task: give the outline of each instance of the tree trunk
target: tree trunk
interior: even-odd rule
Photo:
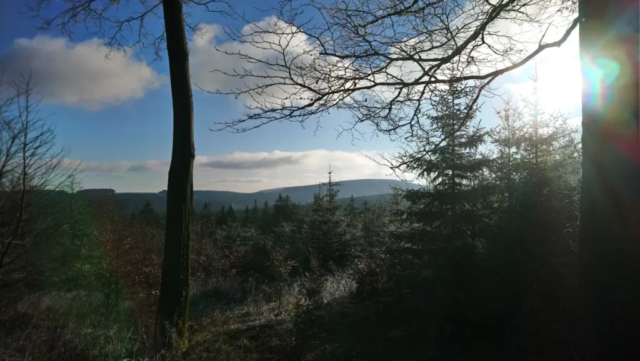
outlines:
[[[173,142],[172,155],[168,178],[166,228],[162,275],[158,308],[157,335],[162,346],[176,345],[185,350],[188,343],[187,335],[190,277],[189,257],[190,253],[190,224],[192,212],[193,190],[193,163],[195,156],[193,132],[193,109],[188,57],[188,53],[181,0],[163,0],[163,7],[173,106]]]
[[[636,360],[640,359],[640,247],[640,176],[639,113],[638,33],[639,13],[638,0],[581,0],[580,11],[583,21],[580,26],[580,44],[583,78],[582,120],[583,176],[581,195],[580,268],[584,305],[584,355],[580,360]]]

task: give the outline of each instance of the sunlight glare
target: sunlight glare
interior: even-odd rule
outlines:
[[[547,50],[540,55],[537,60],[518,73],[518,82],[507,84],[506,88],[519,98],[531,98],[534,94],[534,85],[530,76],[537,71],[537,97],[541,107],[547,111],[554,111],[571,112],[580,108],[581,98],[582,80],[577,36],[573,35],[561,48]]]

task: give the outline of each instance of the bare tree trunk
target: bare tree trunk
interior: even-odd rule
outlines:
[[[580,265],[584,302],[584,355],[580,360],[636,360],[640,359],[640,243],[640,172],[639,113],[638,33],[639,13],[637,0],[625,1],[581,0],[580,11],[583,21],[580,26],[580,46],[583,76],[583,132],[582,136],[583,156],[583,177],[581,193]]]
[[[186,349],[188,342],[187,334],[190,278],[189,256],[190,252],[190,224],[192,213],[193,189],[193,163],[195,156],[193,133],[193,107],[188,58],[188,51],[181,0],[163,0],[163,6],[173,105],[173,143],[172,156],[168,179],[167,198],[166,230],[161,284],[158,308],[157,332],[162,345],[167,346],[176,341],[181,349]]]

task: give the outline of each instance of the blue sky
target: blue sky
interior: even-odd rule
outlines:
[[[171,102],[166,59],[153,61],[151,55],[136,49],[125,56],[116,55],[105,62],[105,50],[98,51],[98,40],[79,31],[71,41],[55,31],[37,31],[39,22],[22,13],[23,1],[11,0],[3,8],[0,19],[0,68],[9,72],[33,70],[36,84],[45,96],[42,111],[57,126],[57,143],[71,147],[68,159],[84,163],[83,188],[110,187],[120,191],[158,191],[165,188],[167,164],[171,149]],[[228,120],[240,114],[242,104],[234,99],[205,94],[194,88],[196,163],[195,188],[200,189],[219,189],[245,191],[313,183],[323,180],[330,165],[338,179],[390,177],[389,172],[366,157],[395,151],[395,145],[383,136],[355,142],[348,136],[337,138],[337,126],[349,119],[349,114],[333,114],[322,119],[320,130],[310,123],[304,130],[300,125],[290,123],[274,124],[243,134],[211,132],[214,122]],[[557,52],[564,68],[545,66],[545,58],[539,61],[538,70],[544,77],[547,67],[551,81],[541,84],[552,90],[544,101],[551,107],[561,107],[572,117],[580,116],[575,100],[558,102],[558,85],[572,92],[575,88],[576,46],[570,44]],[[228,39],[220,36],[204,44],[201,53],[194,52],[202,55],[198,64],[192,63],[193,83],[216,86],[208,71],[218,65],[204,57],[212,48],[211,44],[228,44]],[[500,82],[505,90],[520,94],[528,93],[527,76],[532,70],[528,68],[504,77]],[[238,2],[251,21],[259,21],[269,15],[253,10],[253,6],[268,7],[270,0]],[[207,24],[229,24],[228,20],[218,15],[193,11],[196,21]],[[500,103],[488,99],[481,115],[484,125],[492,125],[495,121],[492,108]],[[558,76],[568,76],[567,81],[558,81]]]

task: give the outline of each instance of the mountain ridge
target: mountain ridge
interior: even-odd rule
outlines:
[[[289,196],[293,202],[304,204],[313,201],[313,194],[317,192],[322,183],[316,184],[269,189],[248,193],[228,191],[206,190],[194,190],[194,208],[199,211],[207,201],[214,210],[222,207],[231,205],[238,210],[253,205],[256,201],[260,207],[265,201],[272,205],[278,195]],[[388,195],[393,187],[417,189],[422,186],[413,183],[390,179],[358,179],[354,180],[336,181],[340,186],[340,199],[354,197],[363,202],[364,200],[375,201],[385,199],[384,195]],[[155,192],[117,192],[112,189],[87,189],[77,192],[93,199],[102,196],[111,196],[126,209],[137,212],[147,200],[159,213],[164,213],[166,205],[166,191]]]

